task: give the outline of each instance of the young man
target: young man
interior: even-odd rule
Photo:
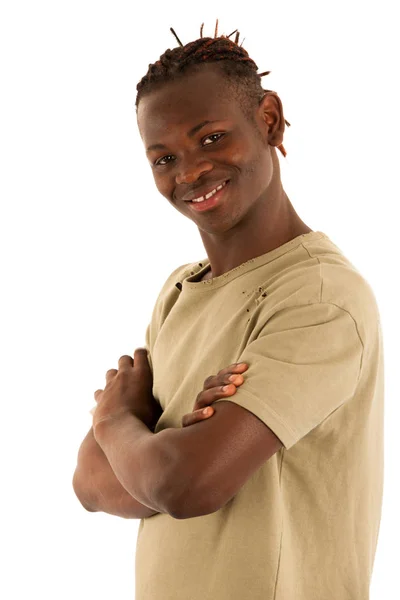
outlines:
[[[114,473],[115,493],[137,502],[136,516],[141,517],[136,552],[136,600],[256,600],[367,599],[380,524],[383,483],[383,347],[378,308],[371,287],[327,235],[311,229],[298,216],[281,184],[277,147],[282,153],[285,121],[279,95],[262,89],[257,66],[230,36],[214,36],[167,51],[138,84],[137,111],[138,125],[157,188],[172,206],[197,225],[208,259],[178,267],[166,280],[157,299],[146,336],[147,353],[136,350],[134,358],[120,357],[119,370],[108,371],[106,390],[99,390],[90,441],[96,441],[99,461],[109,460],[107,477]],[[196,408],[212,403],[212,418],[189,415],[198,393]],[[231,372],[245,374],[227,392],[220,390]],[[233,363],[245,363],[248,369],[239,371]],[[154,398],[161,408],[157,415]]]

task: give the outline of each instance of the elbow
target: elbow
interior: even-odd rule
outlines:
[[[211,505],[210,498],[207,494],[194,493],[186,492],[175,497],[174,500],[169,502],[169,515],[176,519],[186,519],[209,515],[219,509]]]
[[[183,519],[191,517],[190,505],[190,501],[188,501],[188,495],[185,489],[183,492],[181,482],[176,478],[177,470],[172,471],[169,469],[168,476],[164,478],[163,485],[160,485],[157,489],[153,488],[153,492],[151,501],[157,508],[157,510],[161,513],[167,514],[175,519]]]
[[[87,504],[81,500],[80,501],[80,502],[84,509],[89,512],[98,512],[97,509],[96,509],[88,504]]]
[[[183,519],[190,518],[190,511],[188,510],[188,506],[186,502],[181,500],[173,503],[169,503],[168,513],[172,518],[180,520]]]
[[[75,471],[72,483],[73,490],[80,503],[86,511],[91,512],[97,512],[97,510],[94,506],[93,502],[89,499],[87,493],[84,493],[80,484],[77,476],[77,472]]]

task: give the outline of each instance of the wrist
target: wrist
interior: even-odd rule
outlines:
[[[97,410],[97,413],[93,413],[93,433],[95,438],[97,439],[96,432],[99,437],[102,432],[111,429],[120,423],[124,420],[129,416],[132,416],[132,413],[125,409],[117,413],[100,415],[102,414]]]
[[[116,426],[120,425],[122,421],[122,415],[115,415],[109,416],[99,417],[93,420],[93,434],[95,439],[97,443],[101,446],[101,442],[103,439],[103,442],[109,437],[113,430],[115,430]]]
[[[106,449],[115,448],[115,442],[118,441],[117,446],[125,439],[128,439],[137,441],[139,437],[154,435],[154,432],[138,417],[130,411],[125,411],[116,415],[110,416],[106,416],[96,421],[93,425],[93,433],[96,440],[99,445],[107,455]]]

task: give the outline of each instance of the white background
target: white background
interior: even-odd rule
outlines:
[[[228,34],[238,27],[241,41],[261,71],[271,70],[262,85],[279,93],[290,128],[285,131],[286,161],[279,153],[284,186],[298,214],[312,229],[323,231],[339,246],[372,286],[380,308],[385,344],[385,492],[380,534],[371,587],[371,600],[400,598],[397,568],[400,498],[397,477],[398,382],[395,376],[398,337],[398,169],[399,157],[398,28],[395,17],[395,2],[262,2],[141,3],[139,12],[131,1],[5,1],[0,8],[1,285],[1,458],[2,462],[1,527],[2,574],[0,596],[9,600],[31,597],[44,599],[133,599],[135,545],[139,521],[86,512],[73,493],[72,482],[78,448],[90,425],[94,390],[105,387],[105,371],[117,367],[118,358],[141,346],[158,292],[170,272],[180,265],[206,257],[196,225],[179,213],[157,192],[136,125],[135,109],[136,84],[165,50],[178,44],[168,29],[172,25],[184,44],[199,37],[200,25],[205,21],[204,36],[213,36],[216,17],[220,20],[219,34]]]

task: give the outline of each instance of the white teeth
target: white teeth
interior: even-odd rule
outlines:
[[[226,184],[226,182],[225,182],[219,186],[212,191],[206,195],[196,199],[193,199],[192,202],[201,202],[211,197],[218,191],[223,188]]]

